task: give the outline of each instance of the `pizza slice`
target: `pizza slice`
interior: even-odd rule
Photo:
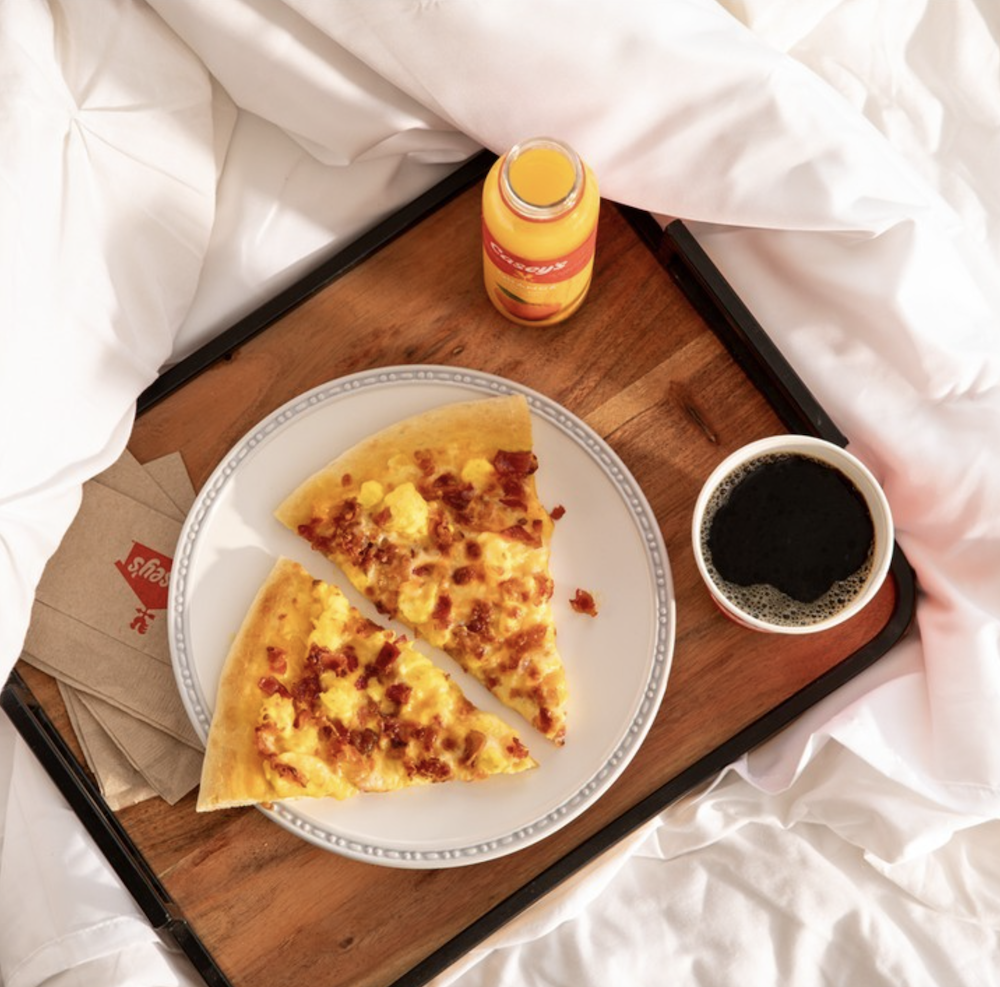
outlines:
[[[373,623],[357,611],[337,587],[314,579],[297,563],[280,558],[255,597],[225,663],[208,740],[197,807],[201,811],[301,797],[349,798],[360,792],[384,792],[452,779],[470,781],[524,771],[537,765],[512,729],[497,717],[475,707],[452,680],[406,640]]]
[[[350,581],[384,613],[447,654],[554,743],[561,745],[565,739],[567,687],[551,606],[550,544],[554,523],[537,496],[531,420],[527,401],[519,395],[445,405],[403,420],[360,442],[307,480],[275,511],[279,520],[343,569]]]

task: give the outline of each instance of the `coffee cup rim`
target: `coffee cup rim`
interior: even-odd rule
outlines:
[[[700,575],[714,602],[725,614],[738,623],[760,631],[785,634],[812,634],[834,627],[853,617],[875,597],[889,572],[893,555],[895,534],[891,509],[884,491],[872,472],[859,458],[840,445],[814,436],[785,434],[765,438],[751,442],[734,451],[718,464],[704,482],[695,503],[691,531],[693,552]],[[868,505],[875,531],[874,559],[865,584],[848,605],[826,619],[805,625],[784,625],[768,622],[747,612],[725,595],[712,578],[702,552],[701,533],[706,509],[715,490],[726,476],[756,459],[782,452],[809,456],[840,469],[856,486]]]

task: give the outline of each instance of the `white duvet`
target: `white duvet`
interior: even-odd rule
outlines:
[[[991,0],[817,0],[807,3],[699,0],[486,3],[159,1],[0,0],[0,675],[16,660],[36,581],[78,506],[80,483],[115,459],[129,436],[135,397],[157,373],[484,145],[498,151],[532,133],[563,136],[596,168],[606,197],[684,219],[885,487],[920,589],[915,630],[890,655],[768,744],[644,828],[442,976],[441,984],[961,984],[1000,984],[1000,743],[1000,200],[1000,15]],[[0,727],[0,978],[6,984],[172,984],[192,975],[148,930],[5,722]]]

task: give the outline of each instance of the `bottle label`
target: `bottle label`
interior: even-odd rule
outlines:
[[[523,285],[556,283],[571,279],[584,270],[593,259],[596,245],[596,227],[582,244],[569,253],[560,257],[543,260],[523,258],[505,248],[497,242],[484,221],[482,227],[483,242],[486,255],[500,273]]]

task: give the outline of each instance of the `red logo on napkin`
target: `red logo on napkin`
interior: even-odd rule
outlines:
[[[169,579],[172,563],[172,559],[154,551],[138,542],[134,542],[126,561],[116,561],[115,565],[138,598],[142,606],[136,608],[137,616],[131,621],[130,628],[141,634],[146,634],[150,621],[156,616],[152,611],[165,609],[168,601]]]

